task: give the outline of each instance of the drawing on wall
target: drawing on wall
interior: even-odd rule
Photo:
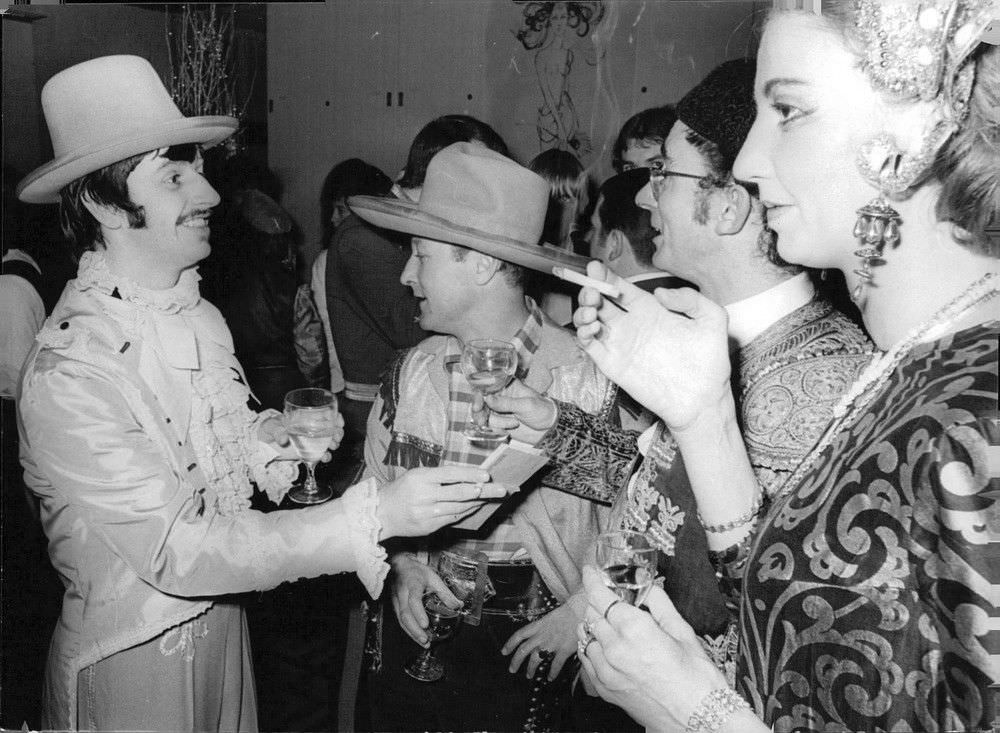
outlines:
[[[582,130],[570,90],[569,79],[576,56],[574,46],[582,39],[588,38],[605,14],[603,0],[578,1],[534,1],[514,0],[523,6],[523,24],[516,36],[525,49],[533,52],[534,67],[541,94],[541,103],[538,107],[536,126],[540,149],[556,148],[568,150],[579,158],[591,152],[591,142],[588,135]]]

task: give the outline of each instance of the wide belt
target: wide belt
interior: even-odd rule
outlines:
[[[452,591],[463,603],[463,616],[466,623],[477,626],[484,616],[502,616],[518,620],[531,621],[546,613],[557,605],[557,601],[547,587],[531,559],[510,561],[489,561],[483,553],[469,554],[441,550],[437,555],[437,571]]]

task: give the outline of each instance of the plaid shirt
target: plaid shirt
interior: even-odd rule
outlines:
[[[473,397],[473,390],[459,365],[462,347],[458,339],[450,337],[444,359],[445,368],[449,374],[449,398],[446,436],[441,465],[480,465],[494,449],[474,446],[463,433],[470,420]],[[517,351],[518,359],[516,378],[524,379],[530,369],[532,357],[539,346],[542,328],[542,312],[532,299],[526,297],[525,301],[529,311],[529,317],[511,341]],[[520,542],[508,540],[513,531],[512,520],[508,517],[486,540],[460,539],[449,548],[486,552],[491,560],[508,559],[522,552],[523,548]]]

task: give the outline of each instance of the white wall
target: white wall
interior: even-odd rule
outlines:
[[[303,229],[307,252],[314,253],[320,232],[318,195],[324,176],[334,164],[348,157],[362,157],[393,177],[403,165],[411,139],[425,122],[441,114],[465,112],[494,125],[523,163],[541,151],[535,124],[542,99],[534,52],[525,49],[516,38],[525,4],[502,0],[339,0],[314,4],[271,4],[268,9],[268,94],[271,106],[268,122],[269,164],[286,184],[283,203]],[[592,151],[579,156],[599,180],[610,172],[610,147],[623,120],[638,110],[675,101],[721,61],[754,53],[754,21],[771,3],[744,0],[693,2],[681,0],[606,0],[604,18],[586,38],[568,37],[574,61],[567,83],[581,131],[590,139]]]

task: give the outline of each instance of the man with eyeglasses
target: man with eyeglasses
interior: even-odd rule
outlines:
[[[757,193],[732,177],[732,165],[754,120],[753,84],[755,68],[751,60],[733,60],[720,65],[676,105],[678,119],[663,144],[664,167],[650,172],[650,181],[637,195],[636,204],[649,211],[655,231],[653,265],[697,284],[703,294],[726,307],[733,358],[733,385],[751,464],[767,496],[774,495],[822,433],[837,402],[869,359],[871,344],[858,327],[816,294],[806,272],[779,260]],[[674,439],[659,421],[637,438],[635,448],[644,458],[625,486],[609,484],[606,477],[622,474],[611,467],[626,462],[623,441],[628,434],[588,418],[570,406],[549,400],[548,420],[541,401],[511,390],[503,397],[487,400],[496,411],[508,411],[530,429],[545,431],[538,443],[556,462],[569,461],[595,468],[592,482],[580,471],[574,472],[575,485],[559,488],[613,503],[609,529],[642,530],[659,550],[664,587],[680,613],[701,637],[711,657],[733,678],[736,643],[735,611],[739,588],[720,587],[713,570],[729,560],[726,554],[710,557],[705,533],[726,531],[726,527],[703,527]],[[514,434],[525,439],[530,433],[522,428]],[[739,571],[721,577],[740,578]]]

